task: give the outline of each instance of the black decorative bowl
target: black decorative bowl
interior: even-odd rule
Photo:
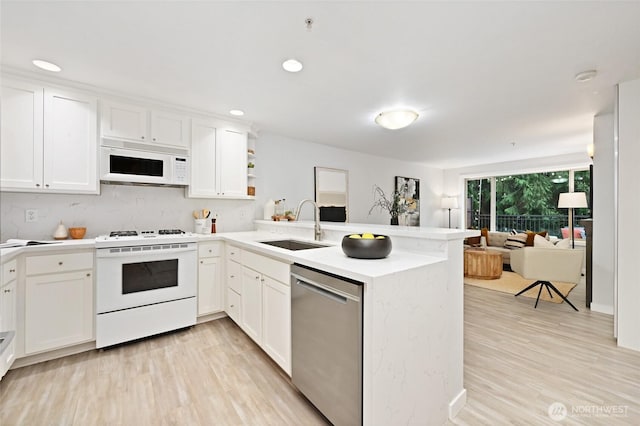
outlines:
[[[378,259],[385,258],[392,251],[392,246],[391,239],[385,235],[378,235],[374,234],[374,239],[354,238],[349,238],[351,234],[343,237],[341,246],[344,253],[349,257],[363,259]],[[383,238],[375,238],[377,237],[385,237]]]

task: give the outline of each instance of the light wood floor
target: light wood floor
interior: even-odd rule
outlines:
[[[0,384],[0,425],[219,425],[321,425],[327,422],[292,386],[284,373],[229,319],[220,319],[185,330],[103,351],[94,351],[9,371]],[[535,311],[532,300],[465,285],[465,386],[468,392],[468,403],[452,424],[469,425],[545,425],[558,425],[546,413],[552,402],[562,402],[570,412],[563,424],[640,425],[640,353],[617,348],[612,337],[612,317],[584,310],[584,289],[582,285],[568,296],[581,311],[576,313],[568,306],[542,302]],[[627,417],[604,415],[579,417],[571,414],[572,407],[626,407]]]
[[[569,299],[580,311],[576,312],[565,303],[557,304],[541,301],[534,310],[535,299],[525,298],[465,285],[465,363],[464,383],[468,393],[467,404],[452,423],[462,425],[559,425],[547,415],[549,407],[554,401],[564,404],[569,414],[562,424],[610,425],[640,425],[640,352],[617,348],[613,335],[613,317],[585,309],[585,290],[583,282],[569,294]],[[626,409],[626,416],[583,414],[594,407],[600,409]],[[581,415],[572,414],[572,409],[583,410]]]

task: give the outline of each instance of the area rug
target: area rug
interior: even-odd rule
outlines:
[[[524,278],[517,273],[504,271],[499,279],[487,280],[464,277],[464,284],[470,285],[514,295],[534,282],[534,280]],[[576,284],[556,281],[552,283],[566,298],[576,285]],[[551,298],[544,288],[539,299],[555,303],[561,303],[564,301],[556,294],[552,292],[555,297]],[[535,287],[520,295],[534,299],[537,298],[539,287]]]

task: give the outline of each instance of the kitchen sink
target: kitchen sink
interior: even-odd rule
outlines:
[[[319,248],[327,247],[326,245],[296,240],[290,239],[285,240],[267,241],[261,241],[260,243],[277,247],[285,249],[294,251]]]

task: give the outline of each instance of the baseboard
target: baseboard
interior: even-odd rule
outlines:
[[[24,356],[16,359],[10,369],[14,369],[46,361],[68,356],[96,349],[96,345],[95,341],[93,341],[59,349],[31,355]]]
[[[449,403],[449,419],[451,420],[456,417],[461,410],[462,410],[466,403],[467,395],[467,391],[463,388],[461,392],[452,400]]]
[[[225,311],[221,311],[219,312],[214,313],[210,314],[207,314],[197,317],[197,324],[199,324],[218,319],[223,318],[228,316]]]
[[[610,315],[614,315],[614,311],[613,306],[609,305],[595,303],[591,302],[590,307],[591,311],[597,312]]]

